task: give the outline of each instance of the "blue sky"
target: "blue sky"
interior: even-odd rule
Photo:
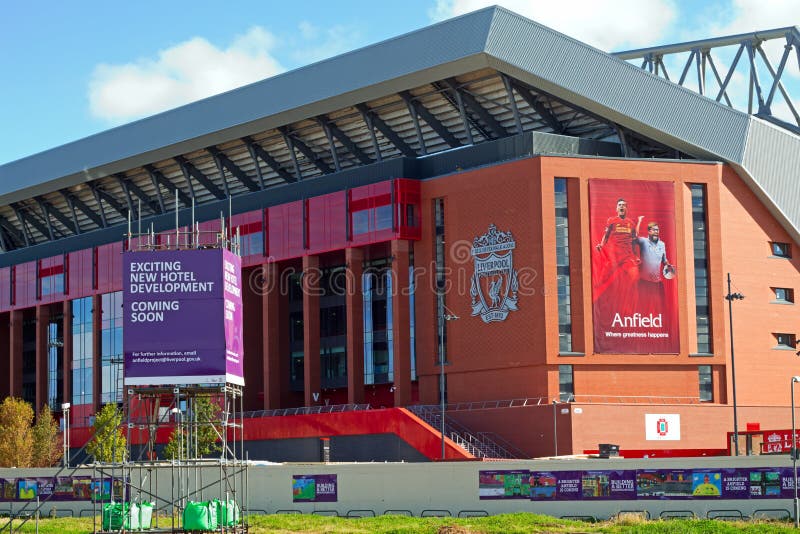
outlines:
[[[414,30],[449,17],[497,3],[604,50],[615,51],[800,24],[800,0],[708,0],[695,2],[680,0],[513,0],[488,2],[480,0],[406,0],[402,2],[326,1],[281,2],[236,0],[227,3],[178,0],[119,2],[88,0],[68,2],[43,0],[5,3],[0,24],[0,156],[0,165],[152,114],[350,50]],[[790,84],[798,81],[797,65],[793,61]]]

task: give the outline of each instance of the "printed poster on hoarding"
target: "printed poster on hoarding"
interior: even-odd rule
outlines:
[[[554,472],[534,471],[530,473],[529,483],[531,500],[555,500],[557,495],[556,492],[557,488],[558,474]]]
[[[636,476],[637,498],[687,498],[692,496],[692,472],[689,470],[638,470]]]
[[[91,487],[92,479],[88,477],[77,477],[72,479],[73,491],[73,500],[91,500],[92,496],[92,489]]]
[[[527,470],[507,470],[503,471],[499,470],[484,470],[479,472],[479,499],[530,499],[531,495],[530,482],[530,472]]]
[[[791,468],[667,469],[564,471],[529,471],[526,482],[521,483],[523,471],[479,471],[479,499],[515,499],[527,487],[529,499],[533,501],[645,500],[655,500],[774,499],[778,498],[787,499],[793,497],[793,480]]]
[[[581,478],[582,500],[605,500],[622,499],[631,500],[636,498],[636,478],[635,471],[630,470],[628,471],[584,471]]]
[[[55,486],[53,492],[53,500],[73,500],[73,481],[71,477],[57,477],[55,480]]]
[[[318,475],[293,475],[292,486],[292,490],[293,502],[336,502],[338,490],[336,474],[322,474]]]
[[[38,479],[17,479],[18,490],[17,499],[21,501],[27,501],[36,500],[38,493]]]
[[[602,179],[593,179],[589,181],[590,203],[590,215],[594,347],[596,353],[634,354],[679,353],[677,292],[676,245],[674,187],[673,182],[660,182]]]
[[[17,492],[16,479],[2,479],[2,501],[15,501],[17,497]]]

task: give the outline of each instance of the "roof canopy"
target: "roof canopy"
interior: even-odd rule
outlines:
[[[625,157],[693,158],[729,162],[791,234],[800,243],[800,136],[708,98],[502,8],[492,7],[450,20],[0,166],[0,247],[4,252],[32,246],[123,223],[140,206],[143,217],[166,213],[176,198],[183,207],[261,191],[401,156],[414,158],[531,131],[545,132],[620,143]]]

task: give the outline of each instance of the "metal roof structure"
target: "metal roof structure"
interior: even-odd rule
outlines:
[[[625,158],[699,159],[729,162],[791,234],[800,243],[800,138],[796,133],[711,99],[502,8],[492,7],[450,20],[82,139],[29,157],[0,166],[0,251],[10,252],[124,224],[129,212],[146,218],[169,212],[177,195],[180,206],[199,205],[278,188],[399,157],[416,158],[529,132],[553,133],[590,140],[620,143]]]

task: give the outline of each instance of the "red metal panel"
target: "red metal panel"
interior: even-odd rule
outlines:
[[[37,262],[26,262],[28,263],[17,264],[16,269],[15,284],[16,288],[15,293],[16,293],[15,306],[17,309],[30,307],[36,305],[36,276]]]
[[[110,258],[111,275],[109,281],[110,291],[122,291],[122,259],[123,243],[121,242],[116,242],[109,245],[111,257]]]
[[[237,227],[241,229],[241,234],[250,233],[256,230],[250,225],[258,223],[259,229],[262,222],[261,210],[256,210],[234,215],[231,219],[231,227],[235,234]]]
[[[420,222],[421,208],[421,188],[419,180],[399,179],[395,179],[395,186],[396,190],[395,197],[395,201],[397,205],[398,227],[398,238],[405,239],[417,240],[421,239],[421,226]]]
[[[303,245],[303,200],[268,208],[269,255],[278,260],[300,257],[306,252]]]
[[[0,311],[6,311],[11,308],[10,303],[10,267],[0,268]]]
[[[69,266],[70,266],[68,274],[69,278],[70,298],[72,299],[84,297],[92,294],[92,249],[86,249],[70,253]]]
[[[242,237],[242,267],[248,267],[258,265],[264,262],[265,257],[264,253],[265,247],[263,230],[264,220],[264,212],[261,210],[256,210],[232,216],[232,231],[235,236],[237,230]],[[253,235],[260,234],[260,249],[252,246],[253,239],[259,239]]]
[[[344,249],[347,245],[347,234],[346,229],[347,219],[345,209],[345,192],[337,192],[331,194],[310,198],[308,202],[309,248],[308,253],[315,254],[338,249]]]
[[[364,245],[398,239],[420,239],[419,219],[420,185],[417,180],[395,179],[312,198],[308,200],[308,250],[304,241],[303,200],[268,208],[267,215],[266,245],[264,254],[245,255],[243,265],[248,266],[259,265],[268,256],[280,260],[345,248],[352,245]],[[92,248],[69,253],[69,267],[64,285],[69,288],[69,298],[74,299],[97,293],[104,293],[121,290],[121,253],[125,245],[121,242],[98,246],[95,266]],[[16,307],[27,307],[36,304],[36,263],[18,265],[15,287]],[[242,235],[263,231],[263,215],[261,209],[233,216],[230,222],[231,228],[240,227]],[[216,244],[221,227],[219,218],[200,223],[200,244]],[[63,255],[42,259],[40,275],[45,276],[63,263]],[[10,280],[5,278],[5,287],[0,287],[0,310],[10,302]],[[175,237],[173,229],[156,236],[163,245],[168,237],[173,245]],[[63,295],[47,295],[40,302],[55,302],[63,299]],[[358,233],[352,231],[354,213],[362,224]],[[97,284],[94,288],[92,272],[96,270]],[[347,241],[348,224],[351,229],[351,241]],[[350,217],[346,213],[346,203],[349,203]],[[395,229],[389,222],[393,216]],[[6,269],[6,276],[10,278],[10,270]],[[144,244],[140,243],[134,242],[134,247]],[[394,198],[395,207],[390,206]]]
[[[322,414],[259,418],[246,419],[244,440],[259,440],[282,439],[394,433],[432,461],[441,459],[441,439],[439,433],[406,409],[398,408]],[[472,460],[475,458],[446,437],[446,460]],[[76,429],[71,432],[71,447],[83,446],[91,437],[90,429]],[[169,426],[162,426],[156,431],[156,443],[166,443],[172,430]],[[145,438],[133,433],[130,440],[134,444],[143,443]]]
[[[113,267],[113,262],[112,258],[113,252],[111,245],[103,245],[97,247],[97,291],[100,293],[107,293],[112,291]]]
[[[45,295],[43,289],[43,285],[47,277],[53,276],[64,273],[64,255],[58,255],[40,260],[38,273],[40,288],[39,286],[40,303],[44,304],[61,301],[64,297],[63,292],[53,293]]]
[[[387,181],[351,189],[349,205],[351,232],[351,243],[358,245],[363,245],[391,240],[395,235],[391,223],[392,205],[392,181]]]
[[[218,235],[221,229],[221,223],[220,219],[215,219],[199,223],[200,234],[198,238],[198,243],[201,245],[212,245],[217,243]]]

